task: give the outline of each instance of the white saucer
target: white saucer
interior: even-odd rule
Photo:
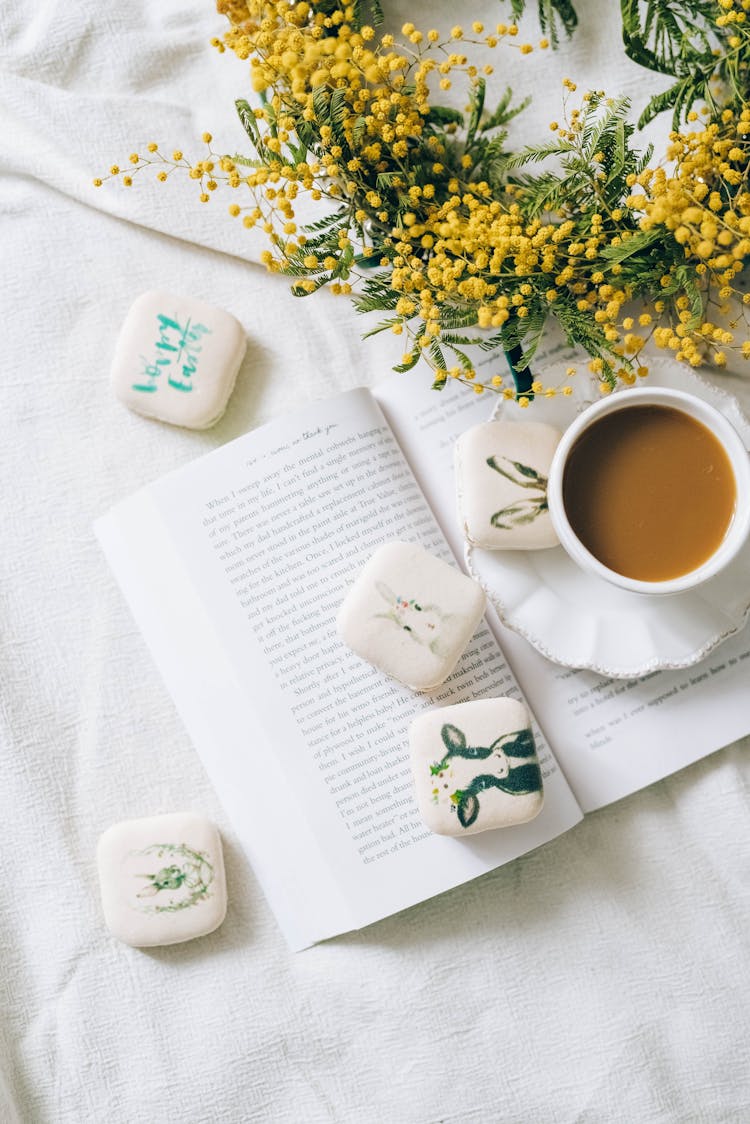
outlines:
[[[750,616],[750,540],[724,572],[695,590],[663,597],[630,593],[583,572],[560,547],[545,550],[490,552],[466,545],[468,571],[479,581],[504,624],[520,635],[551,661],[617,678],[634,678],[660,669],[688,667],[699,662],[720,643],[740,630]],[[750,450],[750,424],[735,399],[676,363],[662,359],[649,359],[648,384],[684,389],[711,403],[731,421]],[[543,421],[563,429],[581,409],[599,396],[587,379],[581,391],[569,398],[537,399],[529,409],[523,411],[513,402],[501,401],[493,416],[502,420]],[[552,369],[545,372],[545,382],[554,383],[557,373]]]

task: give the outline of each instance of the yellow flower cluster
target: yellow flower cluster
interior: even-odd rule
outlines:
[[[440,385],[450,378],[512,398],[517,392],[495,374],[482,381],[463,350],[469,343],[513,349],[537,338],[549,314],[591,355],[588,366],[604,391],[648,373],[643,351],[650,342],[694,366],[709,356],[720,366],[733,345],[750,359],[750,342],[736,340],[728,303],[750,303],[740,291],[740,277],[750,257],[750,108],[739,94],[728,109],[689,115],[689,129],[672,134],[664,165],[621,175],[600,115],[619,112],[601,91],[584,94],[579,108],[567,108],[576,84],[566,78],[563,112],[549,127],[572,165],[575,190],[539,207],[531,177],[516,178],[503,169],[502,135],[482,130],[502,129],[503,114],[483,115],[485,79],[494,68],[471,63],[468,43],[494,49],[504,44],[526,55],[534,48],[520,39],[516,24],[456,26],[444,34],[405,23],[399,38],[358,22],[359,8],[346,0],[217,0],[230,28],[214,45],[247,61],[260,106],[237,103],[256,155],[253,160],[216,153],[208,133],[204,158],[192,162],[179,149],[165,157],[154,142],[94,183],[117,175],[129,187],[135,173],[152,166],[163,183],[177,170],[195,180],[205,203],[220,185],[238,192],[228,211],[247,228],[260,227],[271,244],[262,256],[268,270],[289,274],[300,296],[327,284],[335,294],[365,293],[359,307],[389,313],[380,326],[403,338],[405,371],[424,356]],[[750,0],[716,0],[716,28],[730,28],[724,78],[744,89]],[[458,78],[470,91],[466,116],[433,102]],[[303,194],[321,206],[321,222],[300,228],[297,203]],[[536,379],[520,404],[534,396],[571,392],[568,382],[548,388]],[[590,135],[602,136],[600,149],[586,149]]]
[[[425,53],[441,54],[441,59],[419,67],[413,77],[416,88],[414,106],[427,103],[426,77],[433,70],[437,71],[441,88],[450,88],[450,72],[457,67],[465,68],[470,77],[479,73],[463,53],[446,49],[467,38],[463,27],[455,26],[444,41],[437,29],[422,32],[409,22],[402,27],[403,45],[397,50],[393,34],[378,35],[372,26],[357,26],[355,6],[348,3],[338,8],[318,0],[218,0],[217,9],[229,19],[230,30],[213,44],[220,50],[230,49],[241,59],[250,59],[254,89],[261,92],[271,88],[281,101],[304,107],[311,121],[314,115],[314,90],[323,87],[350,90],[353,96],[348,100],[355,113],[367,113],[370,100],[385,88],[396,91],[407,83],[404,76]],[[489,34],[480,22],[472,23],[471,34],[493,49],[501,39],[516,40],[518,27],[501,23]],[[517,45],[523,55],[533,51],[531,43]],[[484,67],[484,73],[492,73],[492,67]],[[547,39],[538,45],[548,47]]]
[[[409,267],[414,248],[420,255],[438,243],[429,277],[442,276],[433,293],[439,301],[455,294],[473,304],[482,303],[479,324],[489,323],[483,301],[488,290],[498,291],[474,274],[474,267],[456,265],[470,250],[460,250],[462,221],[452,233],[452,277],[447,255],[441,255],[436,230],[457,221],[453,192],[467,192],[473,200],[492,199],[488,184],[470,184],[473,161],[467,152],[459,161],[459,178],[450,177],[445,136],[430,127],[430,84],[447,91],[457,72],[471,83],[492,73],[492,66],[474,67],[458,45],[476,41],[494,50],[503,40],[527,56],[534,46],[519,42],[515,24],[499,24],[489,32],[477,21],[468,30],[456,25],[445,38],[435,29],[422,32],[411,23],[404,24],[399,48],[392,34],[377,35],[371,26],[354,27],[355,11],[351,5],[330,12],[330,5],[284,0],[219,0],[217,7],[230,21],[230,30],[215,45],[250,61],[254,89],[271,97],[254,115],[262,131],[265,166],[245,176],[243,182],[256,192],[253,208],[229,208],[249,227],[260,223],[275,247],[262,256],[270,271],[284,271],[299,261],[311,272],[336,270],[338,258],[305,253],[306,237],[298,232],[292,203],[302,189],[314,199],[345,200],[352,204],[354,225],[361,235],[363,257],[378,261],[383,251],[400,245],[405,257],[395,256],[392,289],[405,295],[422,289],[421,309],[434,306],[419,269]],[[424,350],[437,331],[434,319],[416,344],[407,328],[417,306],[405,298],[392,329]],[[306,123],[315,131],[314,156],[292,163],[283,158],[294,135],[304,139]],[[313,292],[320,284],[314,275],[296,282],[299,292]],[[334,280],[334,293],[351,293],[349,280]],[[450,369],[452,376],[474,380],[473,369]],[[471,223],[479,245],[484,238],[479,215]],[[337,247],[342,253],[351,247],[349,236],[342,236]],[[508,315],[497,308],[494,324],[502,324]],[[545,50],[550,44],[543,38],[537,46]]]
[[[628,205],[643,211],[640,227],[646,231],[664,226],[683,249],[684,261],[702,281],[708,315],[697,316],[687,295],[676,298],[676,322],[655,328],[654,339],[657,346],[673,351],[677,359],[698,367],[704,360],[707,349],[718,366],[726,364],[726,347],[736,342],[734,330],[742,312],[735,312],[733,322],[729,300],[736,298],[745,305],[750,304],[750,295],[738,288],[738,280],[750,258],[750,193],[747,178],[750,155],[750,106],[736,113],[726,108],[717,120],[683,133],[672,133],[667,157],[674,164],[670,175],[662,168],[647,170],[632,180],[631,187],[642,189],[631,196]],[[711,306],[715,307],[723,324],[717,324],[711,318]],[[741,350],[747,358],[750,348],[744,343]],[[725,0],[723,7],[730,8],[733,0]],[[698,122],[698,115],[692,112],[689,119]],[[735,9],[731,14],[737,16],[745,14]],[[745,0],[745,7],[750,9],[750,0]]]

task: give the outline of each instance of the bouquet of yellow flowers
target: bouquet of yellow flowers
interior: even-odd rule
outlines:
[[[565,392],[566,385],[546,387],[532,376],[534,353],[549,317],[555,319],[568,341],[583,349],[604,392],[648,372],[643,352],[649,341],[693,367],[709,359],[721,367],[731,347],[750,357],[744,312],[750,297],[741,279],[750,253],[749,0],[620,0],[625,50],[635,62],[673,77],[672,86],[651,101],[638,125],[667,110],[674,116],[669,148],[656,164],[652,148],[638,149],[627,99],[589,90],[580,96],[567,79],[559,113],[545,142],[509,152],[507,125],[526,106],[505,89],[491,109],[486,103],[493,66],[472,63],[471,49],[513,49],[523,54],[557,45],[561,32],[573,34],[577,18],[570,0],[539,0],[543,39],[524,43],[517,22],[525,0],[511,0],[513,20],[488,29],[478,22],[442,33],[405,23],[398,38],[375,29],[383,17],[377,1],[360,0],[218,0],[230,27],[215,47],[247,59],[258,104],[235,103],[253,151],[229,156],[215,151],[208,133],[204,158],[190,162],[179,150],[166,157],[155,144],[109,173],[131,184],[134,172],[153,167],[162,181],[179,168],[196,181],[204,203],[220,187],[235,193],[228,212],[247,227],[261,226],[269,238],[266,266],[292,278],[292,292],[303,297],[325,285],[352,298],[360,311],[383,313],[374,331],[391,331],[403,339],[402,372],[425,360],[439,389],[451,378],[527,401],[535,394]],[[505,351],[516,379],[512,388],[498,375],[480,382],[471,353]],[[466,112],[439,104],[440,94],[459,80],[468,88]],[[320,206],[320,218],[301,227],[294,211],[302,194]]]

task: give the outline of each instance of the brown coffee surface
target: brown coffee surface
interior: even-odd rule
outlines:
[[[636,580],[653,581],[668,580],[689,572],[705,562],[719,546],[732,519],[736,500],[736,484],[730,461],[720,442],[706,426],[678,409],[659,405],[639,405],[621,409],[594,422],[573,445],[563,476],[563,501],[567,517],[577,537],[597,559],[616,572]]]

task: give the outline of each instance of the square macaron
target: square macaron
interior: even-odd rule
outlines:
[[[119,822],[107,829],[98,840],[97,859],[101,898],[106,925],[116,938],[134,947],[150,947],[178,943],[205,935],[216,929],[224,919],[227,901],[222,845],[218,830],[207,818],[191,813],[172,813]]]
[[[415,690],[430,690],[440,685],[453,671],[481,619],[485,609],[485,594],[477,582],[414,543],[390,542],[379,547],[364,566],[342,604],[337,617],[338,634],[354,652],[377,668]]]
[[[204,429],[214,425],[224,413],[246,350],[246,334],[240,322],[228,312],[193,297],[154,290],[140,295],[129,309],[118,336],[111,368],[111,384],[118,399],[134,411],[148,417],[187,428]]]
[[[501,697],[469,701],[423,712],[411,723],[409,735],[411,764],[418,806],[425,823],[434,833],[461,837],[487,830],[510,827],[527,822],[539,814],[543,805],[543,782],[532,731],[525,706],[515,698]]]
[[[491,421],[474,426],[461,435],[455,445],[457,503],[460,522],[467,542],[487,550],[528,550],[552,547],[559,543],[550,518],[547,503],[547,480],[554,453],[561,436],[560,431],[546,423]]]

